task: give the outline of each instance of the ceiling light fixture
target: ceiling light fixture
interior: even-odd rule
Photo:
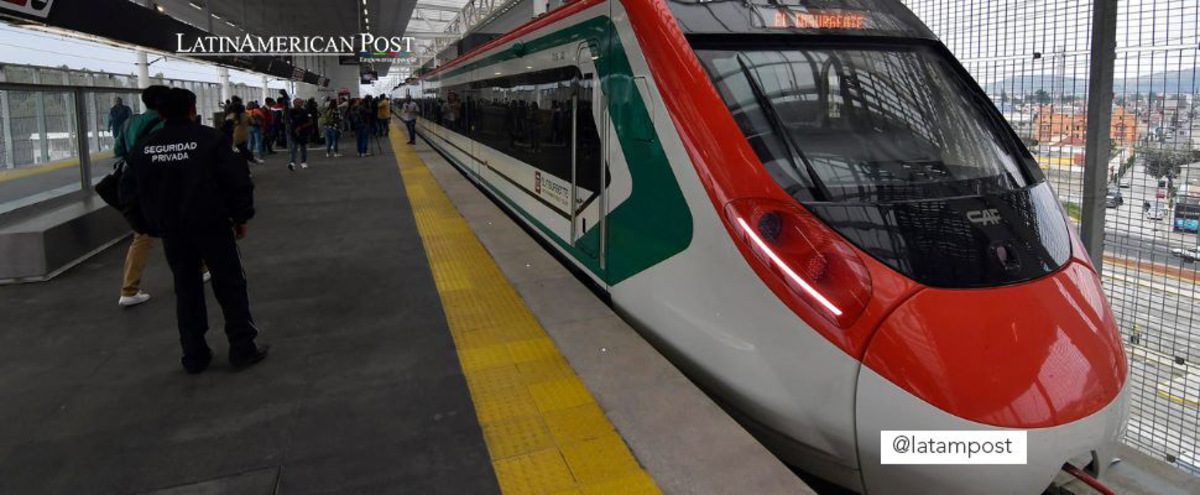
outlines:
[[[198,10],[203,10],[203,7],[193,2],[189,2],[189,5],[194,8]]]
[[[215,14],[211,14],[211,16],[215,19],[220,20],[222,19],[219,15]]]

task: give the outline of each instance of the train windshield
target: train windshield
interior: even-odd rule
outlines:
[[[696,52],[745,136],[776,181],[800,202],[884,203],[998,193],[1024,188],[1037,180],[995,113],[981,107],[985,104],[938,51],[923,46],[831,45],[785,48],[736,50],[699,48]]]

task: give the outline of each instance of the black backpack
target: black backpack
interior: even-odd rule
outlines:
[[[127,165],[124,157],[119,157],[113,165],[113,170],[99,181],[94,187],[95,191],[105,203],[121,211],[128,218],[130,214],[120,200],[119,189],[120,180],[125,171]],[[127,153],[135,149],[137,144],[152,134],[151,130],[155,128],[162,120],[156,117],[150,121],[135,140],[135,144]]]

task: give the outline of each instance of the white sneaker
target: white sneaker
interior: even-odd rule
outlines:
[[[325,153],[326,158],[330,158],[331,156],[332,155],[328,152]]]
[[[301,168],[303,169],[307,169],[308,167],[307,163],[306,162],[302,162],[301,164]]]
[[[258,164],[261,164],[266,163],[264,162],[266,161],[261,158],[255,158],[255,162]]]
[[[203,282],[206,283],[211,281],[211,272],[207,270],[203,272],[202,279]]]
[[[342,157],[342,154],[338,153],[334,153],[333,157],[336,158],[338,158]]]
[[[294,171],[296,167],[294,162],[290,162],[287,167],[290,171]]]
[[[148,294],[139,290],[134,296],[121,296],[118,302],[119,306],[124,307],[132,307],[146,302],[152,297]]]

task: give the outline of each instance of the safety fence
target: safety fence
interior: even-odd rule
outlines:
[[[1129,354],[1131,412],[1125,442],[1143,451],[1200,477],[1200,319],[1195,260],[1200,256],[1200,87],[1196,83],[1200,48],[1200,2],[1194,0],[904,0],[907,5],[948,45],[1024,140],[1055,189],[1073,224],[1104,229],[1102,279]],[[1107,111],[1110,146],[1093,143],[1097,156],[1088,157],[1089,121],[1101,123]],[[1085,177],[1091,174],[1107,188],[1102,208],[1088,209],[1085,200]],[[1112,104],[1089,107],[1089,86],[1094,81],[1112,82]],[[1093,40],[1115,39],[1112,64],[1093,64]],[[1100,29],[1092,31],[1097,8]]]

